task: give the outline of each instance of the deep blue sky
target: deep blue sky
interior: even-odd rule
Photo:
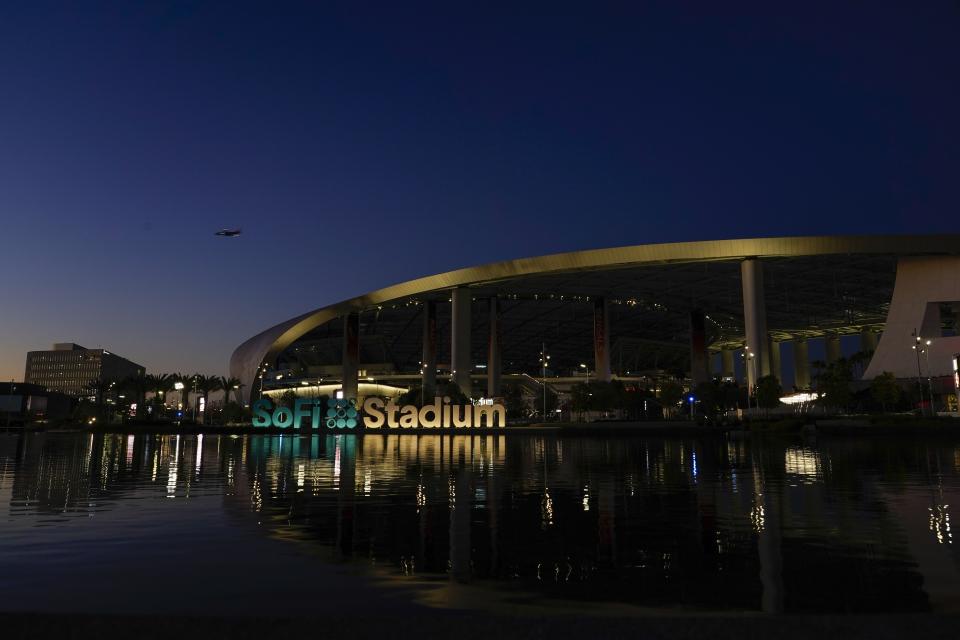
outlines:
[[[110,348],[158,371],[185,370],[224,374],[233,348],[255,332],[296,314],[404,279],[487,261],[584,248],[666,241],[772,235],[954,231],[960,185],[960,4],[932,1],[790,3],[583,3],[564,9],[556,3],[322,3],[245,5],[238,3],[4,3],[0,8],[0,272],[2,276],[0,379],[22,378],[25,352],[60,340]],[[243,226],[240,239],[214,238],[215,229]]]

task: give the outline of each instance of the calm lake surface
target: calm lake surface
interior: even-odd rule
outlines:
[[[960,556],[951,521],[960,505],[960,441],[899,438],[705,438],[380,435],[271,436],[80,434],[0,434],[0,610],[309,615],[328,610],[427,607],[491,609],[555,608],[626,612],[654,609],[745,612],[903,612],[960,610]]]

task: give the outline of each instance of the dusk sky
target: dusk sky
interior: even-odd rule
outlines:
[[[158,372],[183,371],[226,375],[230,352],[246,338],[291,316],[409,278],[491,261],[578,249],[669,241],[778,235],[956,232],[960,181],[960,4],[951,1],[791,3],[719,3],[500,3],[50,3],[30,1],[0,7],[0,275],[0,379],[22,379],[26,351],[68,341],[111,349]],[[214,237],[223,227],[243,227],[239,238]]]

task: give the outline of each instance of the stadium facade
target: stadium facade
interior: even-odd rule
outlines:
[[[649,380],[661,375],[685,376],[692,385],[716,375],[745,378],[748,384],[771,373],[800,391],[811,386],[810,345],[823,352],[825,361],[837,360],[852,340],[871,357],[861,374],[866,380],[888,370],[902,379],[953,377],[952,356],[960,351],[960,235],[922,235],[759,238],[641,245],[564,253],[470,267],[400,283],[300,315],[261,332],[238,347],[231,357],[230,373],[242,381],[247,399],[266,393],[329,394],[340,390],[346,398],[396,395],[412,387],[432,388],[447,377],[472,397],[499,397],[507,379],[535,388],[544,382],[560,387],[581,380]],[[924,358],[915,349],[921,340]]]

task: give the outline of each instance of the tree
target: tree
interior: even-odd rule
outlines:
[[[277,405],[286,407],[292,410],[296,399],[296,394],[293,390],[289,389],[281,394],[277,402]]]
[[[822,366],[815,377],[817,391],[821,395],[820,402],[825,405],[842,411],[849,405],[851,397],[850,385],[852,381],[852,371],[848,360],[843,357],[836,361]]]
[[[178,383],[182,385],[182,389],[180,391],[180,403],[185,414],[189,407],[189,395],[193,382],[193,376],[182,373],[176,373],[171,375],[172,380],[174,384]]]
[[[522,387],[517,384],[504,385],[503,394],[503,398],[508,419],[523,419],[528,417],[530,410],[529,405],[523,393]]]
[[[578,420],[582,420],[583,414],[591,409],[591,404],[592,394],[590,390],[590,386],[583,381],[572,386],[570,391],[571,399],[571,404],[572,410],[578,414]]]
[[[661,384],[659,397],[665,412],[672,414],[683,396],[684,390],[680,384],[672,380],[667,380]]]
[[[850,356],[849,361],[853,376],[857,378],[861,378],[872,357],[874,352],[871,349],[866,351],[858,351]]]
[[[232,377],[221,377],[217,379],[217,390],[221,390],[224,392],[223,405],[224,409],[230,402],[230,395],[232,391],[234,395],[234,402],[241,404],[239,397],[240,390],[243,386],[238,378]]]
[[[700,413],[709,417],[715,416],[721,409],[722,401],[722,394],[719,381],[716,379],[699,383],[692,391],[696,401],[700,404]]]
[[[881,404],[884,412],[886,412],[888,405],[896,405],[899,400],[901,393],[899,386],[893,373],[888,371],[884,371],[873,379],[870,384],[870,394],[875,401]]]
[[[150,383],[147,376],[142,374],[128,376],[119,382],[119,388],[127,395],[132,397],[137,406],[138,418],[145,413],[146,396]]]
[[[467,405],[471,404],[470,398],[462,392],[458,384],[452,380],[451,380],[439,385],[437,395],[441,397],[449,397],[452,405]]]
[[[720,385],[719,392],[721,396],[721,405],[724,410],[738,408],[741,396],[741,389],[735,381],[725,381]]]
[[[778,379],[772,375],[768,375],[758,378],[756,385],[756,396],[758,408],[771,409],[779,406],[782,393],[782,389]]]
[[[209,402],[209,396],[210,392],[221,389],[221,384],[220,379],[216,376],[209,376],[198,374],[194,375],[196,389],[203,400],[204,413],[201,417],[204,422],[206,422],[206,416],[210,413]]]
[[[422,405],[421,399],[424,403],[432,403],[434,398],[432,397],[426,397],[422,385],[415,385],[399,396],[396,403],[401,406],[412,405],[420,408]]]
[[[153,411],[148,415],[151,417],[158,416],[162,413],[163,403],[163,395],[173,389],[173,384],[174,380],[170,374],[152,374],[147,376],[147,391],[153,393],[153,397],[151,403],[153,407]]]

